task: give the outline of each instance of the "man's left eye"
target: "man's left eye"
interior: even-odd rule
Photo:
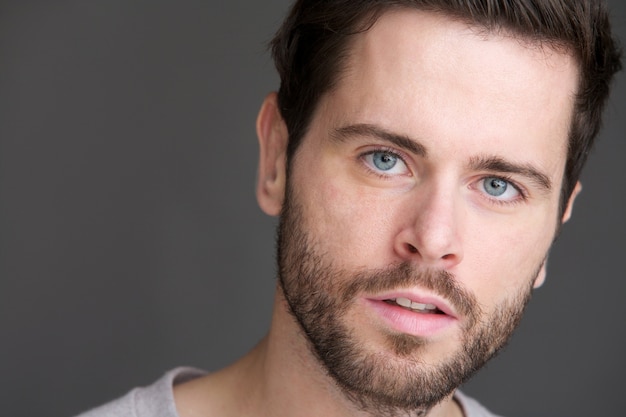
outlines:
[[[374,151],[365,155],[364,159],[368,166],[375,171],[387,174],[401,174],[406,172],[407,168],[402,158],[393,152],[385,151]]]
[[[495,198],[499,200],[513,200],[521,194],[514,185],[505,179],[497,177],[487,177],[481,180],[481,187],[484,192],[490,197]]]

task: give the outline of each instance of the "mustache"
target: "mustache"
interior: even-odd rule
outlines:
[[[418,269],[408,262],[404,262],[381,269],[362,271],[355,274],[352,280],[341,289],[343,296],[343,301],[347,302],[360,293],[374,294],[393,290],[402,287],[418,286],[433,292],[447,300],[457,312],[469,318],[471,322],[475,322],[481,314],[480,306],[475,296],[463,288],[452,274],[446,271],[429,269]]]

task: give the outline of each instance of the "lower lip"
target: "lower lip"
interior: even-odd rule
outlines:
[[[457,320],[451,316],[444,314],[422,313],[412,311],[402,307],[379,300],[366,299],[367,303],[387,325],[397,332],[419,337],[433,337],[454,325]]]

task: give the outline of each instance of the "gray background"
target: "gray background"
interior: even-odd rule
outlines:
[[[264,47],[287,9],[287,0],[254,2],[124,0],[0,1],[0,376],[0,402],[3,416],[68,416],[122,394],[132,386],[149,383],[171,367],[184,364],[215,370],[242,355],[266,332],[274,286],[274,220],[263,215],[256,205],[254,193],[257,148],[253,122],[264,95],[277,87],[277,78]],[[511,346],[464,389],[498,413],[511,416],[551,416],[625,415],[626,292],[624,203],[626,198],[625,127],[626,82],[621,74],[608,111],[606,126],[584,176],[585,189],[550,259],[548,283],[537,293]],[[616,31],[626,40],[626,3],[611,1]]]

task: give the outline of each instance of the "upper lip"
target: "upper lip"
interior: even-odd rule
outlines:
[[[378,301],[393,300],[399,298],[406,298],[414,302],[425,304],[431,304],[444,313],[454,318],[457,318],[457,312],[449,302],[442,297],[428,292],[404,291],[396,291],[370,297],[367,297],[371,300]]]

